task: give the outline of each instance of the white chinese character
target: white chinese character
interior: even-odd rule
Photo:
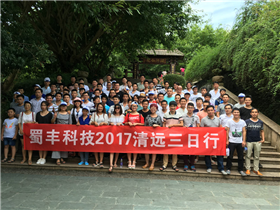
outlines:
[[[207,150],[208,148],[208,140],[210,140],[214,141],[214,144],[213,149],[216,149],[217,147],[217,140],[218,142],[219,138],[210,138],[212,137],[216,137],[219,135],[216,133],[211,133],[209,138],[209,134],[208,132],[205,136],[204,134],[204,139],[206,140],[202,141],[205,143],[206,147]]]
[[[59,136],[60,132],[59,131],[55,131],[55,129],[52,129],[52,131],[48,131],[46,132],[47,134],[47,138],[51,138],[50,139],[46,139],[46,141],[51,141],[51,144],[54,145],[54,142],[58,142],[60,141]],[[48,135],[49,134],[51,135]]]
[[[170,139],[170,142],[174,144],[168,144],[168,147],[183,147],[183,144],[177,144],[181,142],[181,139]],[[169,134],[170,137],[182,137],[182,134]]]
[[[33,141],[30,141],[30,143],[37,143],[41,145],[42,143],[42,129],[30,129],[30,134],[32,134],[28,137]]]
[[[138,147],[142,147],[140,146],[143,145],[143,147],[147,147],[147,141],[148,137],[147,136],[148,134],[143,132],[143,131],[140,133],[134,132],[135,135],[139,134],[138,135],[137,137],[133,136],[134,140],[135,139],[138,139]],[[134,145],[132,146],[136,147],[137,141],[137,140],[135,140]]]
[[[89,132],[85,132],[85,131],[84,129],[82,133],[80,133],[81,139],[80,137],[80,141],[82,141],[81,145],[83,145],[88,146],[89,144],[93,146],[94,146],[94,143],[92,142],[94,138],[94,134],[96,133],[92,133],[90,129]],[[87,141],[85,144],[85,140]]]
[[[162,140],[165,138],[164,133],[156,133],[156,135],[153,131],[152,134],[153,137],[151,137],[152,141],[151,147],[155,146],[156,147],[165,147],[165,141]]]
[[[73,145],[76,145],[77,138],[76,137],[77,130],[72,131],[68,130],[64,130],[64,134],[63,135],[64,137],[63,142],[65,142],[65,145],[68,145],[68,142],[73,142]]]
[[[199,135],[197,134],[188,134],[188,148],[195,147],[195,148],[199,148]],[[194,142],[194,144],[191,143]],[[195,138],[192,138],[193,137]]]

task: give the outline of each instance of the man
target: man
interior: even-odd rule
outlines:
[[[116,106],[113,106],[120,103],[120,99],[116,94],[113,98],[114,105],[112,106],[110,106],[108,113],[108,117],[110,118],[114,111],[114,107]],[[126,112],[125,111],[123,106],[121,105],[120,105],[122,108],[122,113]]]
[[[154,83],[155,82],[151,81],[149,83],[149,91],[153,91],[157,96],[157,90],[155,88]]]
[[[70,95],[66,93],[66,94],[63,95],[63,101],[66,102],[67,106],[67,110],[70,115],[70,113],[71,109],[75,106],[74,105],[70,103]]]
[[[175,97],[173,96],[173,92],[172,88],[169,87],[167,90],[167,94],[164,96],[164,100],[166,100],[168,104],[168,106],[171,101],[175,101]]]
[[[223,103],[223,95],[226,94],[226,90],[224,89],[220,89],[220,94],[219,98],[215,100],[215,108],[217,111],[217,107],[219,106],[219,104]]]
[[[127,79],[128,78],[124,77],[122,79],[122,84],[119,89],[121,91],[126,90],[127,86],[128,88],[127,83]]]
[[[51,92],[50,84],[50,80],[51,81],[49,77],[46,77],[44,80],[44,87],[42,88],[43,94],[47,95],[47,94]]]
[[[148,115],[152,113],[151,112],[148,108],[149,104],[149,101],[146,99],[145,98],[142,102],[142,105],[143,109],[139,111],[138,112],[140,115],[141,113],[144,118],[144,121]]]
[[[188,113],[188,111],[186,107],[187,103],[187,100],[184,98],[180,98],[180,107],[181,108],[177,109],[177,112],[183,116],[184,115]]]
[[[70,81],[69,85],[68,83],[68,87],[70,90],[74,89],[74,84],[76,81],[76,77],[75,76],[71,76]]]
[[[92,113],[95,112],[96,112],[97,105],[101,102],[101,100],[99,96],[95,96],[92,100],[94,104],[94,108],[92,109]]]
[[[98,85],[97,80],[93,80],[92,83],[92,87],[89,91],[89,95],[91,99],[92,98],[95,96],[92,96],[97,88],[97,83]]]
[[[153,103],[157,104],[155,103],[157,103],[155,99],[155,93],[152,91],[151,90],[148,94],[149,105]]]
[[[238,95],[239,103],[237,103],[234,105],[234,109],[235,108],[241,109],[240,108],[245,106],[245,94],[243,93],[241,93]]]
[[[176,107],[177,105],[175,101],[172,101],[169,103],[170,111],[166,113],[165,114],[163,118],[163,127],[169,127],[167,128],[176,127],[183,127],[183,119],[181,115],[177,112],[176,111]],[[172,157],[172,169],[177,172],[180,170],[177,167],[177,154],[173,154]],[[168,154],[164,154],[163,157],[163,166],[158,170],[162,171],[166,170],[168,163]],[[169,89],[168,90],[169,92]]]
[[[180,84],[177,88],[177,94],[178,94],[182,97],[180,98],[184,97],[184,93],[182,91],[183,89],[181,85]]]
[[[106,77],[106,82],[104,82],[104,85],[103,90],[104,90],[108,89],[108,83],[110,83],[110,85],[111,85],[109,89],[111,89],[112,87],[112,85],[111,78],[112,80],[111,75],[108,74]]]
[[[186,100],[188,105],[189,102],[193,102],[189,100],[190,98],[190,94],[191,96],[190,92],[185,92],[184,97]]]
[[[127,80],[127,85],[128,91],[127,89],[128,93],[129,95],[129,93],[132,89],[132,82],[129,80]]]
[[[107,89],[103,88],[103,93],[107,95],[105,96],[109,96],[109,95],[111,88],[112,84],[111,86],[111,82],[107,82],[106,84],[106,88]]]
[[[210,103],[212,102],[211,97],[212,97],[211,94],[207,93],[204,95],[204,101],[209,101],[209,104],[214,106],[215,107],[215,104]],[[215,110],[216,110],[217,109],[215,109]]]
[[[210,101],[210,103],[215,104],[215,100],[219,98],[220,97],[220,93],[219,84],[218,82],[214,82],[213,85],[214,89],[213,89],[209,92],[211,95],[211,100],[213,101]]]
[[[13,107],[15,110],[15,117],[18,118],[20,113],[20,112],[24,112],[25,111],[24,104],[24,96],[22,95],[17,95],[16,97],[17,105]]]
[[[149,91],[149,82],[150,81],[146,80],[144,82],[144,89],[140,90],[140,92],[145,92],[146,95]]]
[[[57,76],[56,80],[57,78],[56,86],[58,90],[58,91],[62,92],[63,90],[64,89],[60,89],[60,85],[63,84],[62,81],[62,75],[58,74],[60,75],[57,75]]]
[[[123,102],[119,104],[122,106],[123,106],[124,110],[125,111],[129,109],[130,108],[129,103],[129,94],[127,93],[123,93],[123,97],[122,100]]]
[[[196,99],[200,97],[201,99],[202,95],[201,93],[198,93],[198,87],[197,86],[193,86],[192,90],[193,88],[193,93],[190,98],[190,101],[193,101],[196,108]]]
[[[177,89],[179,85],[179,83],[178,82],[174,82],[173,87],[173,91],[175,95],[177,93]]]
[[[13,108],[17,106],[17,96],[20,95],[20,92],[16,92],[18,91],[14,92],[13,97],[13,102],[10,103],[10,108]]]
[[[142,90],[143,88],[144,90],[144,85],[145,77],[146,76],[142,75],[140,77],[140,81],[141,82],[137,83],[138,87],[138,91]]]
[[[49,113],[50,112],[52,112],[52,114],[55,114],[53,113],[58,111],[58,106],[55,104],[53,104],[53,99],[51,94],[50,93],[46,95],[46,99],[45,97],[47,104]]]
[[[250,170],[251,166],[250,159],[252,154],[253,148],[254,150],[254,160],[253,162],[254,168],[253,172],[259,176],[263,176],[259,171],[259,158],[262,144],[265,140],[264,130],[262,121],[258,119],[259,111],[255,108],[254,107],[251,111],[251,118],[246,120],[246,136],[247,152],[245,157],[245,161],[246,175],[250,176]]]
[[[223,97],[223,103],[219,104],[217,110],[216,115],[217,113],[217,117],[220,117],[220,115],[225,114],[225,105],[230,104],[232,107],[233,105],[229,103],[228,104],[229,99],[229,95],[228,94],[224,94]]]
[[[24,96],[24,102],[27,101],[29,101],[29,97],[24,95],[24,91],[23,87],[19,87],[18,90],[19,93]]]
[[[36,98],[35,92],[38,88],[41,89],[41,86],[38,84],[34,84],[36,85],[33,85],[34,94],[32,96],[31,94],[30,100]],[[42,96],[44,99],[46,95],[44,94],[42,94]]]
[[[196,100],[196,108],[193,113],[195,114],[199,113],[198,112],[203,110],[203,99],[200,97],[199,96]]]
[[[165,95],[167,94],[167,91],[170,85],[168,81],[165,81],[164,84],[164,88],[159,91]]]
[[[83,84],[85,86],[83,87],[85,90],[86,93],[87,91],[88,93],[89,89],[88,85],[85,84],[83,79],[81,77],[79,80],[79,84]]]
[[[205,94],[209,92],[208,91],[206,87],[202,87],[201,90],[202,98],[204,99]]]
[[[102,88],[106,87],[104,86],[104,82],[103,78],[100,78],[98,81],[98,83],[102,84]]]
[[[206,106],[207,116],[201,120],[201,122],[200,126],[203,127],[220,127],[220,122],[219,118],[215,116],[214,111],[214,106],[210,105]],[[223,175],[227,175],[228,174],[224,171],[223,160],[223,156],[217,156],[218,169]],[[205,156],[205,161],[207,169],[207,173],[211,173],[212,171],[211,161],[210,156]]]
[[[102,96],[106,96],[106,95],[103,91],[103,87],[101,83],[98,83],[97,85],[97,89],[101,90],[100,91],[100,95]]]
[[[162,87],[158,82],[158,80],[155,76],[152,80],[157,91],[161,90],[162,88]]]
[[[46,100],[42,97],[42,90],[41,88],[37,88],[35,91],[35,98],[31,99],[30,104],[31,102],[32,108],[32,112],[35,112],[36,114],[41,111],[41,102]]]
[[[79,91],[80,99],[83,100],[83,94],[85,91],[85,89],[83,88],[79,88]],[[74,99],[73,98],[73,100],[74,100]]]
[[[194,109],[194,104],[192,103],[188,103],[187,108],[187,113],[182,116],[183,120],[183,123],[184,127],[199,127],[199,125],[200,121],[198,116],[193,113]],[[196,171],[195,166],[195,155],[183,155],[184,165],[184,171],[187,171],[190,165],[191,170],[195,172]],[[185,100],[184,98],[181,99]]]
[[[205,101],[203,102],[203,106],[204,108],[202,110],[197,113],[198,118],[199,116],[200,121],[205,117],[208,115],[207,112],[206,107],[211,104],[210,103],[209,101]]]
[[[227,174],[230,175],[230,171],[232,166],[232,162],[235,149],[237,151],[238,159],[238,170],[242,177],[247,175],[243,172],[243,147],[245,147],[246,143],[246,124],[244,120],[240,119],[240,113],[239,109],[235,108],[234,108],[232,114],[233,112],[233,119],[228,120],[226,124],[227,136],[227,146],[228,146],[230,150],[230,154],[227,158],[227,165],[226,163],[227,170]]]
[[[91,115],[93,113],[94,109],[94,105],[89,99],[89,93],[88,92],[84,92],[83,95],[84,100],[83,101],[83,107],[85,107],[85,106],[89,108]]]
[[[54,100],[55,100],[55,96],[57,92],[56,91],[57,89],[56,84],[52,83],[50,86],[51,90],[50,94],[51,94]]]
[[[228,104],[224,106],[225,110],[225,114],[220,115],[219,119],[220,121],[221,127],[226,127],[226,124],[228,120],[233,119],[232,108],[233,107],[229,104]]]
[[[129,93],[129,94],[133,99],[134,95],[138,95],[139,97],[140,93],[137,89],[138,89],[138,87],[137,83],[134,83],[132,87],[132,89]]]
[[[164,100],[160,102],[161,106],[161,110],[160,108],[157,112],[157,116],[158,114],[161,118],[163,122],[163,118],[165,114],[169,111],[167,108],[168,107],[167,102],[168,101]]]
[[[189,92],[191,96],[192,93],[193,95],[192,84],[191,82],[187,82],[185,91],[183,92]]]
[[[252,116],[251,117],[251,112],[253,108],[251,105],[252,104],[252,100],[251,96],[245,96],[245,106],[240,108],[240,113],[241,119],[246,120],[251,118]]]
[[[71,94],[71,99],[73,100],[77,97],[81,97],[81,96],[77,91],[76,89],[72,89]]]
[[[108,98],[107,96],[102,96],[101,98],[101,102],[105,108],[106,112],[106,114],[108,114],[110,107],[109,105],[108,107],[107,103],[106,105]],[[111,83],[106,83],[109,84]]]
[[[118,82],[116,82],[115,85],[115,91],[117,96],[119,97],[121,103],[122,101],[123,103],[123,92],[119,90],[120,86]]]

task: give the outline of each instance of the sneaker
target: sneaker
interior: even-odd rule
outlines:
[[[221,171],[220,172],[224,175],[229,175],[223,170]]]
[[[208,170],[207,168],[207,173],[211,173],[212,169],[210,167]]]
[[[88,166],[90,164],[87,162],[85,162],[85,165]]]
[[[45,164],[46,163],[46,159],[42,158],[40,164]]]
[[[188,170],[188,166],[186,165],[184,165],[184,169],[182,170],[187,171]]]
[[[252,171],[259,176],[263,176],[263,174],[262,174],[258,171]]]
[[[82,160],[79,164],[78,162],[78,165],[83,165],[84,163]]]
[[[229,176],[230,174],[230,170],[227,170],[226,172]]]
[[[241,175],[242,176],[247,176],[243,171],[239,171],[239,172]]]
[[[38,160],[36,164],[41,164],[41,162],[42,158],[38,159]]]
[[[249,176],[250,176],[250,170],[246,170],[246,175]]]
[[[196,170],[195,166],[191,166],[191,170],[195,172],[196,172]]]

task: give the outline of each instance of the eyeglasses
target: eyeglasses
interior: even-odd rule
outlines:
[[[116,107],[115,109],[120,109],[120,107]]]

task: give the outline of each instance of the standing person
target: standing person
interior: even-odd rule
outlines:
[[[35,98],[31,99],[30,104],[31,102],[32,107],[32,111],[36,113],[39,113],[37,112],[41,111],[41,102],[46,100],[42,97],[42,89],[38,88],[37,88],[35,92]]]
[[[183,116],[184,115],[188,113],[187,106],[186,108],[187,102],[185,98],[181,98],[180,101],[180,107],[181,108],[177,109],[177,112]]]
[[[232,105],[228,104],[227,105],[226,104],[224,108],[225,110],[225,114],[220,115],[219,119],[220,121],[220,125],[221,123],[220,127],[226,127],[226,125],[228,121],[228,120],[233,119],[232,109]]]
[[[215,105],[215,100],[219,98],[220,97],[220,93],[219,84],[218,82],[214,82],[213,85],[214,88],[208,93],[211,94],[211,99],[212,101],[209,102]]]
[[[67,111],[67,104],[66,102],[62,102],[59,107],[58,112],[55,112],[51,121],[52,124],[72,124],[72,121],[71,116]],[[52,159],[56,159],[56,163],[57,165],[64,164],[66,163],[64,159],[62,158],[68,158],[68,152],[60,151],[53,151],[52,154]]]
[[[24,88],[23,87],[19,87],[18,90],[19,93],[24,96],[24,102],[27,101],[29,101],[29,97],[24,95]]]
[[[46,77],[44,80],[44,87],[42,88],[43,94],[47,95],[48,94],[51,92],[50,84],[50,80],[51,81],[49,77]]]
[[[159,84],[159,81],[155,76],[152,80],[157,91],[161,90],[163,85],[164,85],[163,80],[162,78],[162,82],[163,83]]]
[[[189,104],[187,103],[192,102],[193,104],[193,102],[189,100],[191,95],[190,92],[185,92],[184,97],[186,100],[186,104]]]
[[[174,82],[173,87],[173,91],[175,95],[177,93],[177,89],[179,85],[179,83],[178,82]]]
[[[193,101],[196,108],[196,100],[197,98],[201,98],[202,96],[202,94],[200,93],[198,93],[198,87],[194,85],[192,88],[193,89],[193,93],[191,94],[190,101]]]
[[[76,81],[76,77],[75,76],[71,76],[70,81],[71,82],[67,85],[70,90],[74,89],[74,85]]]
[[[208,92],[207,88],[206,87],[202,87],[201,90],[201,92],[203,100],[204,100],[205,93],[206,95]]]
[[[138,110],[139,114],[140,114],[144,117],[144,121],[145,121],[147,116],[151,114],[151,111],[148,109],[149,105],[149,101],[146,99],[145,98],[142,102],[142,105],[143,109],[139,111]]]
[[[99,103],[96,108],[96,112],[93,113],[90,121],[90,125],[94,125],[98,127],[99,126],[108,125],[108,115],[106,113],[105,107],[101,104],[103,103]],[[98,154],[98,152],[94,152],[96,163],[93,164],[93,167],[97,167],[104,168],[103,162],[104,154],[105,153],[99,153],[99,157]],[[99,158],[100,155],[100,159]],[[100,162],[98,161],[100,160]]]
[[[118,82],[116,82],[115,85],[115,92],[118,97],[119,97],[121,103],[122,102],[124,102],[122,100],[123,96],[123,92],[119,90],[119,86],[120,87]]]
[[[37,98],[36,97],[35,93],[37,89],[41,89],[42,90],[40,85],[39,84],[35,84],[33,87],[34,93],[35,94],[31,95],[30,100],[31,102],[31,99]],[[42,94],[42,97],[45,98],[45,94]]]
[[[83,87],[85,90],[85,92],[89,92],[89,89],[88,84],[87,86],[84,82],[84,79],[80,78],[79,80],[79,84],[83,84],[84,87]]]
[[[103,89],[103,91],[107,96],[108,97],[112,86],[111,83],[112,82],[108,82],[106,86],[107,87]]]
[[[162,121],[161,117],[156,114],[158,108],[157,104],[151,104],[150,106],[150,110],[151,114],[150,114],[146,117],[144,125],[147,126],[151,126],[155,128],[156,127],[162,127]],[[152,154],[152,161],[150,167],[149,166],[149,160],[150,156],[149,154],[145,154],[145,158],[146,164],[143,166],[141,167],[144,169],[148,167],[151,172],[154,168],[154,164],[156,159],[156,154]]]
[[[138,87],[138,91],[142,90],[143,88],[144,90],[144,86],[145,76],[144,75],[140,75],[140,81],[141,82],[137,83]]]
[[[226,90],[224,89],[220,89],[220,94],[219,99],[218,97],[215,101],[215,108],[217,111],[218,106],[223,103],[223,95],[226,94]]]
[[[55,84],[52,84],[50,85],[51,91],[50,93],[54,99],[55,101],[55,96],[57,92],[57,90],[56,92],[57,88]]]
[[[55,96],[55,100],[56,99],[54,104],[57,106],[59,106],[61,104],[62,100],[62,94],[59,92],[57,92]]]
[[[97,88],[97,83],[98,85],[97,80],[94,79],[92,82],[92,87],[89,91],[89,95],[91,99],[92,97],[92,96]]]
[[[193,94],[192,85],[192,83],[191,82],[187,82],[186,87],[186,91],[190,93],[190,95]]]
[[[175,97],[173,96],[173,92],[172,88],[168,88],[167,91],[167,93],[164,97],[164,101],[165,99],[170,107],[169,103],[172,101],[175,101]]]
[[[165,114],[169,111],[167,108],[168,107],[166,99],[165,101],[164,99],[161,103],[161,109],[157,112],[157,116],[158,114],[160,116],[162,121],[163,121],[163,118]]]
[[[18,118],[20,113],[20,112],[24,112],[25,111],[24,106],[24,96],[22,95],[17,95],[17,105],[13,107],[15,110],[15,117]]]
[[[196,107],[194,111],[194,114],[197,114],[198,112],[203,110],[203,99],[200,97],[199,96],[196,100]]]
[[[176,105],[177,103],[176,109],[177,111],[180,107],[180,102],[181,96],[178,94],[175,95],[175,99]]]
[[[169,127],[167,128],[176,127],[183,127],[183,119],[181,115],[177,112],[176,111],[176,107],[177,105],[175,101],[172,101],[169,103],[170,111],[165,114],[163,118],[163,127]],[[177,154],[173,154],[172,157],[172,169],[177,172],[180,170],[177,167]],[[168,162],[168,154],[164,154],[163,157],[163,166],[158,170],[163,171],[167,168]]]
[[[123,107],[124,111],[124,112],[129,109],[129,94],[128,93],[124,93],[123,96],[123,101],[122,99],[123,102],[119,104]]]
[[[128,125],[132,127],[135,126],[140,126],[144,125],[144,118],[141,114],[137,112],[138,105],[137,102],[132,102],[131,105],[131,113],[128,113],[125,117],[125,119],[123,123],[124,125]],[[134,153],[133,156],[133,162],[131,166],[131,153],[127,153],[128,163],[128,168],[131,169],[135,169],[136,165],[137,153]]]
[[[21,165],[22,164],[26,162],[26,150],[24,150],[24,146],[23,135],[24,133],[23,128],[23,124],[26,123],[35,123],[36,121],[36,113],[31,111],[31,107],[32,107],[31,103],[28,101],[27,100],[24,104],[25,111],[20,113],[19,116],[18,120],[19,128],[19,132],[20,138],[22,145],[22,150],[23,160],[21,161]],[[29,150],[28,153],[28,165],[32,165],[32,150]]]
[[[54,113],[54,111],[58,111],[58,107],[57,105],[53,103],[53,99],[51,94],[50,93],[46,95],[47,109],[48,111]],[[41,104],[41,109],[42,107],[42,102]]]
[[[79,118],[83,115],[83,111],[82,108],[83,108],[82,104],[82,100],[79,98],[77,97],[73,100],[74,106],[71,110],[71,112],[70,110],[72,124],[75,125],[79,122]]]
[[[70,112],[71,110],[74,106],[74,105],[70,103],[70,96],[67,92],[67,94],[64,94],[63,97],[63,101],[66,103],[67,107],[67,112],[71,113]]]
[[[206,107],[211,104],[210,103],[209,101],[204,101],[203,104],[203,110],[199,111],[197,114],[198,118],[199,116],[200,121],[205,117],[208,115],[207,112]]]
[[[245,94],[244,93],[240,93],[238,96],[239,103],[237,103],[234,105],[234,109],[235,108],[241,109],[240,108],[245,106]]]
[[[119,104],[115,104],[117,105],[114,105],[114,111],[112,115],[111,116],[108,121],[109,123],[109,125],[114,125],[119,126],[123,125],[123,124],[125,117],[122,112],[122,109],[120,105]],[[117,163],[119,155],[119,153],[110,153],[110,163],[109,172],[112,172],[113,168],[115,168],[117,167]],[[114,158],[115,155],[115,160]],[[113,163],[114,160],[114,165]]]
[[[113,98],[114,105],[119,104],[120,104],[120,100],[118,96],[116,94]],[[113,115],[114,110],[114,106],[111,106],[109,109],[108,113],[108,117],[111,117],[112,113]],[[121,104],[122,112],[123,114],[125,111],[123,106]]]
[[[205,101],[209,101],[210,105],[213,105],[215,107],[215,104],[210,103],[212,102],[211,97],[212,97],[211,94],[207,93],[204,95],[204,99]],[[215,110],[216,110],[217,109],[215,109]]]
[[[91,114],[94,110],[94,104],[90,101],[89,100],[89,93],[87,92],[85,92],[83,93],[84,101],[82,105],[84,108],[85,106],[89,108],[90,112],[89,114]]]
[[[18,129],[18,120],[19,119],[15,118],[15,112],[14,108],[9,108],[7,112],[8,116],[8,118],[4,120],[2,128],[1,137],[1,139],[4,143],[4,159],[1,161],[11,163],[15,162],[16,146],[16,141]],[[8,162],[8,158],[9,146],[11,146],[12,154],[12,156],[10,160]]]
[[[101,102],[105,108],[106,112],[107,115],[108,113],[110,108],[107,104],[108,97],[106,96],[102,96],[101,98]]]
[[[108,74],[106,77],[106,82],[104,82],[104,86],[103,90],[105,90],[107,87],[107,91],[109,88],[109,91],[112,87],[111,80],[111,78],[112,80],[111,75]],[[108,85],[109,83],[110,85],[111,86]]]
[[[192,103],[188,103],[187,108],[187,114],[185,114],[182,116],[183,120],[183,126],[186,127],[199,127],[199,125],[200,121],[198,116],[193,113],[194,109],[194,104]],[[191,170],[195,172],[196,171],[195,164],[195,155],[183,155],[184,165],[184,171],[187,171],[190,165]]]
[[[158,75],[158,80],[157,78],[159,85],[163,86],[164,85],[164,81],[162,72],[159,72]]]
[[[246,175],[250,176],[250,171],[251,165],[250,160],[252,153],[253,149],[254,151],[254,163],[253,161],[254,168],[253,172],[259,176],[263,176],[259,171],[259,159],[261,148],[262,143],[265,141],[265,137],[264,133],[263,122],[259,119],[258,118],[259,113],[258,109],[254,108],[251,111],[251,118],[246,120],[246,131],[247,129],[246,136],[247,152],[245,157],[245,161]]]
[[[216,114],[217,116],[218,117],[223,114],[225,114],[225,105],[230,104],[232,107],[233,105],[229,103],[228,104],[229,99],[229,95],[228,94],[224,94],[223,97],[223,103],[219,104],[217,110]]]
[[[131,97],[134,97],[135,95],[139,96],[140,94],[141,93],[137,90],[138,88],[138,87],[137,83],[134,83],[132,87],[132,89],[129,93]]]
[[[180,84],[177,88],[177,90],[176,94],[179,94],[181,98],[184,97],[184,92],[182,91],[183,89],[181,85]]]
[[[108,99],[106,103],[109,107],[113,105],[114,105],[113,98],[116,94],[114,89],[111,89],[109,94]]]
[[[131,90],[132,92],[132,83],[129,79],[127,82],[128,91],[128,95]]]
[[[240,119],[240,113],[239,109],[235,108],[234,108],[232,114],[233,112],[233,119],[228,120],[226,124],[227,136],[227,146],[229,147],[230,151],[230,155],[227,159],[227,165],[226,163],[227,170],[227,174],[230,175],[230,171],[232,166],[232,162],[235,149],[237,151],[238,159],[238,170],[241,175],[242,176],[246,176],[246,175],[243,170],[243,147],[245,147],[246,143],[246,124],[244,120]]]
[[[240,108],[240,113],[241,119],[246,120],[251,118],[252,116],[251,117],[251,112],[253,108],[251,105],[252,104],[252,100],[251,96],[245,96],[245,106]]]
[[[207,113],[208,115],[204,118],[201,121],[200,127],[220,127],[220,122],[219,118],[215,116],[214,111],[214,107],[213,105],[209,105],[206,107]],[[227,175],[228,174],[224,171],[223,160],[223,156],[217,156],[218,169],[223,175]],[[208,155],[206,156],[205,157],[205,161],[208,173],[211,173],[212,169],[210,156]]]
[[[90,119],[90,117],[89,112],[90,114],[90,109],[86,106],[82,108],[82,116],[79,117],[77,123],[78,127],[80,125],[89,125],[91,117]],[[88,162],[89,152],[80,152],[80,154],[81,162],[77,164],[80,165],[86,164],[84,165],[88,166],[89,164]]]
[[[166,81],[164,83],[164,88],[159,91],[161,93],[165,95],[166,95],[170,84],[168,83],[170,82]]]
[[[144,82],[144,88],[139,91],[141,92],[145,92],[146,95],[149,91],[149,82],[150,81],[146,80]]]
[[[61,87],[59,86],[63,85],[62,81],[62,77],[60,74],[56,76],[58,77],[56,78],[57,80],[56,84],[58,91],[62,92],[64,90],[59,88]]]
[[[164,94],[163,93],[159,93],[157,96],[158,110],[161,110],[162,109],[161,104],[161,103],[164,99]]]
[[[39,124],[51,124],[51,121],[53,116],[52,112],[48,111],[47,101],[43,101],[42,103],[41,101],[41,111],[36,114],[36,123]],[[37,164],[45,164],[46,162],[47,151],[41,151],[40,149],[39,154],[39,158],[37,162]]]
[[[154,91],[150,91],[148,94],[149,105],[150,104],[155,103],[156,104],[157,103],[155,99],[155,95]]]
[[[122,79],[122,84],[119,89],[121,90],[119,91],[121,91],[125,90],[128,86],[127,85],[127,79],[128,78],[124,77]]]

